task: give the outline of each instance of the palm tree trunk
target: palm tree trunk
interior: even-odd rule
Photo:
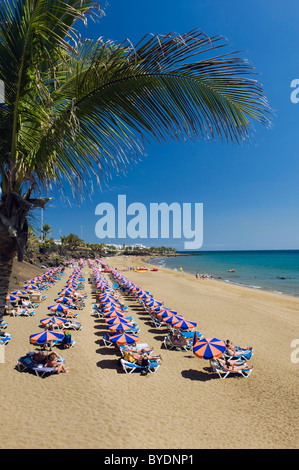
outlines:
[[[9,194],[3,194],[0,203],[0,318],[4,315],[5,309],[6,298],[8,291],[14,257],[18,255],[18,261],[22,262],[28,239],[28,227],[27,216],[29,211],[36,207],[43,207],[48,202],[49,198],[30,199],[30,191],[27,192],[27,199],[16,193],[11,190]]]
[[[17,243],[16,239],[10,236],[8,232],[6,227],[0,222],[0,320],[5,312],[6,297],[9,289],[9,285],[12,271],[13,260],[17,253]]]

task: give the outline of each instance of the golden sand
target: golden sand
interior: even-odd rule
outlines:
[[[195,357],[192,352],[170,351],[160,348],[167,329],[151,327],[148,316],[134,299],[125,301],[131,314],[140,327],[140,341],[148,343],[163,360],[157,373],[143,377],[139,373],[125,374],[117,364],[119,357],[113,348],[104,347],[101,338],[106,329],[104,321],[89,313],[94,300],[91,295],[91,286],[87,281],[92,272],[86,265],[82,270],[86,280],[87,301],[85,309],[79,312],[79,320],[83,325],[82,331],[71,332],[76,344],[72,349],[60,351],[70,369],[68,374],[52,375],[43,379],[29,373],[21,373],[16,369],[17,359],[33,348],[29,343],[29,336],[40,331],[40,320],[48,315],[47,306],[51,305],[72,270],[67,268],[65,276],[46,292],[47,298],[38,308],[34,317],[4,317],[10,324],[6,331],[14,335],[5,349],[5,362],[0,365],[0,379],[2,393],[1,412],[2,429],[0,447],[8,449],[75,449],[223,449],[298,448],[298,378],[299,364],[291,360],[291,342],[298,337],[299,299],[231,285],[216,280],[198,279],[190,275],[159,268],[158,272],[139,273],[126,271],[124,266],[131,262],[127,258],[116,257],[106,260],[111,267],[116,267],[129,279],[152,293],[168,307],[174,308],[189,320],[197,322],[197,329],[205,336],[232,340],[235,344],[254,347],[254,354],[250,362],[254,369],[249,378],[231,376],[223,381],[210,373],[209,362]],[[135,265],[144,263],[135,259],[131,263]]]

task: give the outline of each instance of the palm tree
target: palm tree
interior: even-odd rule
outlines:
[[[63,245],[68,247],[69,249],[74,250],[79,247],[85,246],[84,241],[81,239],[75,234],[71,234],[73,233],[70,234],[66,236],[62,236],[61,239]]]
[[[3,306],[14,257],[22,261],[28,230],[27,215],[36,208],[45,206],[50,189],[55,186],[65,197],[70,186],[74,197],[79,200],[92,192],[93,182],[99,184],[104,176],[123,169],[132,161],[136,161],[144,154],[147,143],[153,141],[162,142],[168,139],[218,139],[222,141],[239,143],[254,136],[253,122],[269,125],[269,108],[261,85],[254,78],[252,66],[232,53],[221,53],[226,44],[220,36],[210,37],[198,30],[179,35],[171,33],[162,36],[146,35],[134,48],[128,40],[119,45],[110,41],[82,39],[75,27],[76,20],[101,17],[101,10],[97,1],[90,0],[5,0],[0,3],[0,78],[5,84],[5,103],[0,106],[0,168],[2,193],[0,204],[0,313]]]
[[[47,242],[48,240],[48,235],[51,233],[53,233],[53,230],[51,230],[51,226],[48,224],[43,224],[42,229],[42,234],[43,242]]]

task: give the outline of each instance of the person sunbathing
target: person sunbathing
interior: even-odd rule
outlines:
[[[122,348],[126,351],[131,354],[134,353],[140,354],[142,350],[149,354],[153,351],[153,348],[151,347],[142,348],[138,347],[136,343],[135,342],[135,346],[126,345]]]
[[[219,358],[217,360],[219,364],[223,367],[228,371],[239,372],[243,370],[253,369],[252,368],[252,366],[250,366],[245,362],[239,363],[236,361],[228,360],[230,359],[226,360]]]
[[[78,322],[68,321],[64,323],[64,328],[68,328],[78,330],[82,327],[81,326]]]
[[[142,376],[143,375],[147,375],[150,371],[150,357],[146,352],[142,352],[144,353],[140,354],[137,360],[137,363],[145,369],[141,371]]]
[[[49,331],[53,331],[54,330],[54,326],[53,322],[50,321],[45,327],[45,329]]]
[[[235,346],[230,340],[226,340],[225,346],[226,346],[227,353],[232,357],[234,358],[238,358],[242,353],[247,352],[250,350],[252,350],[252,347],[245,348],[241,347],[235,347]]]
[[[58,374],[61,372],[69,373],[68,367],[67,369],[62,362],[57,362],[55,358],[56,358],[56,355],[52,353],[51,353],[48,358],[47,362],[45,363],[45,367],[57,368],[56,369]]]
[[[183,335],[176,333],[170,335],[170,339],[173,344],[173,345],[182,347],[183,346],[187,345],[187,341],[185,337]]]
[[[142,360],[144,359],[149,361],[150,360],[156,360],[161,359],[161,356],[159,355],[152,355],[145,351],[145,349],[141,349],[140,352],[141,353],[130,353],[132,357],[136,360],[139,365],[142,365]]]
[[[49,356],[51,355],[46,355],[41,351],[35,351],[31,356],[34,361],[38,363],[45,363],[49,360]],[[53,358],[57,357],[58,358],[60,357],[57,353],[53,351],[52,354],[51,352]]]
[[[11,335],[8,333],[7,333],[1,329],[0,330],[0,337],[7,337]]]

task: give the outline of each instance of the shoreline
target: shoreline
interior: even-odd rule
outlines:
[[[214,281],[218,281],[227,284],[241,287],[258,291],[260,290],[264,292],[271,293],[278,295],[288,296],[292,297],[299,299],[299,294],[292,294],[287,292],[281,291],[273,290],[269,288],[265,288],[260,286],[256,286],[252,285],[239,283],[237,281],[225,280],[227,279],[213,277],[212,279],[210,278],[204,280],[210,279]],[[153,261],[157,258],[161,259],[170,257],[168,256],[156,256],[158,257],[145,258],[147,259],[142,258],[142,262],[149,264],[151,266],[155,266],[161,269],[167,269],[173,272],[180,272],[176,270],[169,267],[164,267],[154,262],[150,262]],[[187,271],[183,271],[179,273],[182,273],[188,274],[193,276],[196,274]],[[177,255],[180,256],[191,256],[189,255]],[[195,254],[192,256],[196,256]]]

